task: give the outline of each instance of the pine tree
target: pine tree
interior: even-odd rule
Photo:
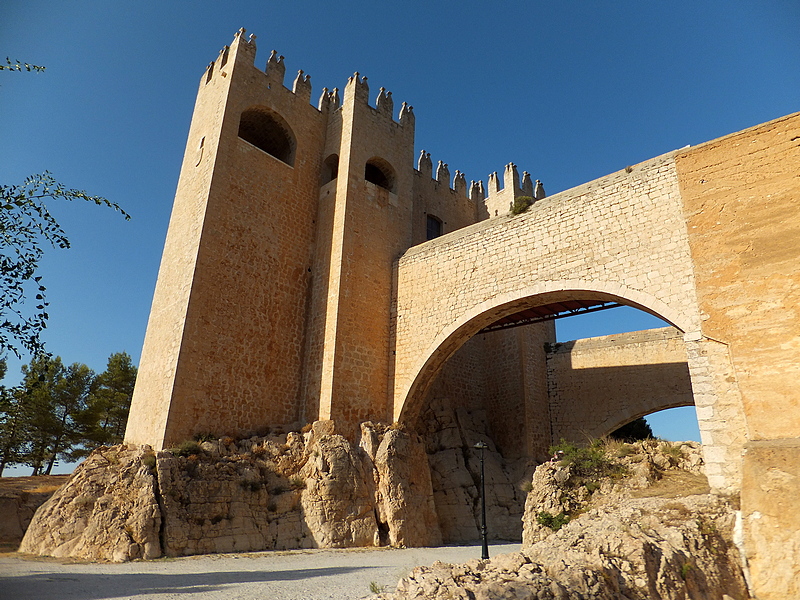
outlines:
[[[87,412],[84,421],[86,427],[84,456],[94,447],[101,445],[110,445],[122,442],[124,435],[137,374],[137,369],[127,352],[114,353],[109,357],[106,370],[96,377],[94,388],[88,400]]]

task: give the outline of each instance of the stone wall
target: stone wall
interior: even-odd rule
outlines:
[[[681,332],[672,327],[578,340],[551,345],[547,357],[548,388],[553,438],[581,442],[606,435],[633,419],[663,409],[694,404],[685,346]]]
[[[716,395],[719,401],[702,408],[718,426],[706,432],[702,442],[739,451],[719,455],[721,473],[728,464],[740,464],[741,447],[747,439],[743,458],[742,505],[745,538],[754,590],[759,598],[784,598],[800,596],[800,484],[800,394],[797,383],[800,376],[800,320],[797,313],[800,290],[800,112],[679,152],[676,161],[697,283],[697,294],[703,317],[702,334],[697,336],[694,351],[704,359],[707,369],[702,392]]]
[[[224,51],[202,79],[189,136],[156,290],[126,437],[130,443],[149,443],[159,448],[186,440],[198,433],[235,434],[258,430],[268,424],[289,423],[299,420],[306,310],[317,208],[320,164],[328,114],[312,107],[301,85],[295,93],[283,86],[283,75],[276,66],[266,73],[254,67],[255,43],[237,35],[232,46]],[[291,166],[238,137],[240,116],[252,106],[280,116],[293,136],[297,147]]]
[[[526,307],[559,299],[582,298],[615,299],[652,311],[684,331],[699,330],[692,269],[672,156],[666,155],[537,202],[525,214],[493,218],[408,250],[398,263],[397,355],[395,365],[395,418],[417,411],[425,390],[450,354],[484,326]]]

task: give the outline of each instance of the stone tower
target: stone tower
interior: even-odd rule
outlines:
[[[290,91],[284,84],[284,59],[273,51],[263,71],[255,67],[256,39],[240,30],[201,78],[150,317],[126,440],[162,447],[204,432],[239,434],[272,425],[333,418],[345,431],[365,419],[385,419],[388,414],[389,345],[392,263],[412,242],[412,207],[414,120],[411,108],[404,105],[395,122],[391,94],[381,89],[375,108],[369,105],[367,78],[355,74],[346,85],[341,107],[338,91],[324,89],[317,108],[310,104],[311,79],[300,70]]]

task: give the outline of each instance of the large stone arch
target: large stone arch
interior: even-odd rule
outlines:
[[[422,406],[426,391],[445,363],[460,347],[481,330],[501,318],[529,308],[567,300],[600,300],[614,302],[642,310],[666,321],[682,332],[691,326],[691,321],[679,312],[672,309],[662,301],[646,292],[629,288],[618,283],[593,281],[566,280],[559,282],[542,282],[500,295],[480,303],[452,319],[428,345],[413,367],[414,377],[405,389],[399,390],[395,397],[395,421],[405,421],[414,418]]]

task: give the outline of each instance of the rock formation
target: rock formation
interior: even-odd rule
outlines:
[[[387,543],[398,545],[430,545],[442,542],[434,510],[427,458],[421,438],[398,429],[369,423],[363,425],[364,439],[359,448],[333,432],[333,422],[316,422],[304,433],[292,432],[236,441],[230,438],[187,443],[169,451],[154,452],[149,447],[121,446],[99,448],[77,468],[72,477],[36,514],[20,546],[21,553],[113,561],[209,553],[316,547],[366,546]]]
[[[731,541],[736,512],[729,499],[700,492],[708,491],[701,474],[698,444],[675,445],[650,441],[605,449],[602,465],[590,462],[546,463],[536,469],[525,512],[524,543],[521,552],[498,556],[488,561],[474,560],[461,566],[436,563],[430,567],[418,567],[398,584],[397,592],[380,596],[386,600],[463,598],[532,600],[536,599],[593,600],[641,599],[678,600],[686,599],[735,600],[749,598],[736,547]]]

